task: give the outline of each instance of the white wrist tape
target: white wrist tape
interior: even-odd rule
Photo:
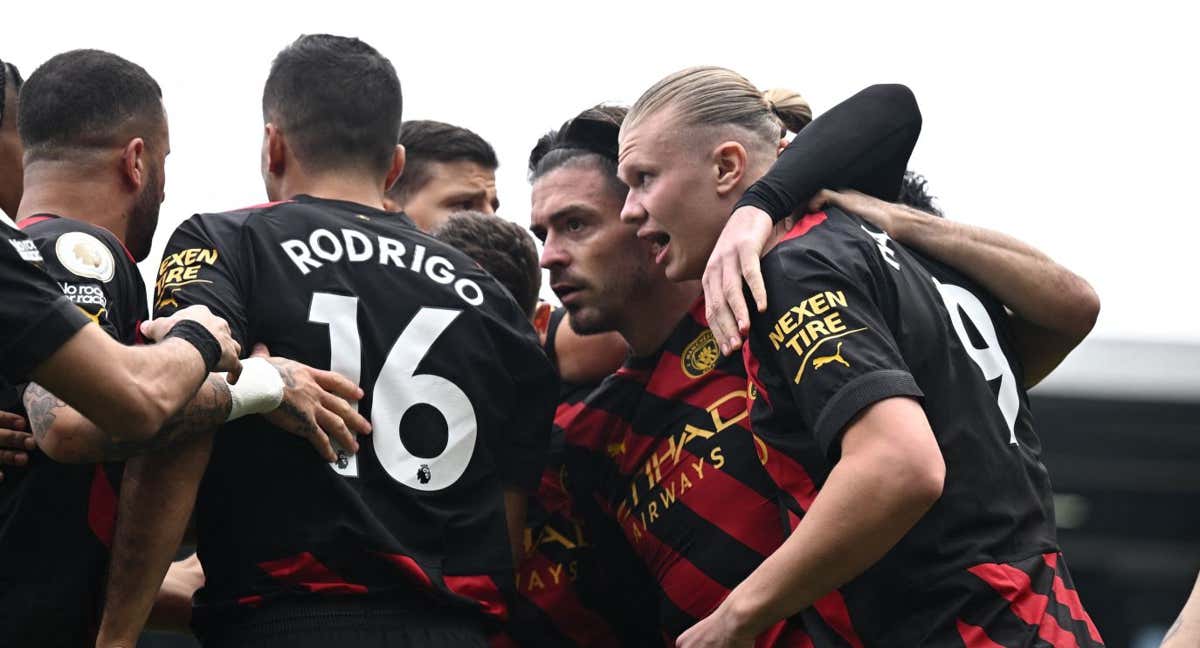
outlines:
[[[284,394],[284,383],[277,369],[264,358],[254,357],[242,361],[242,373],[237,383],[228,385],[231,397],[231,409],[226,421],[231,421],[250,414],[260,414],[272,411],[281,404]]]

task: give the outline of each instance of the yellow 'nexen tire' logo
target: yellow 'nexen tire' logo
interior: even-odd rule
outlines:
[[[686,346],[681,356],[681,364],[683,372],[691,378],[699,378],[711,371],[715,366],[720,356],[720,352],[711,330],[706,329]]]

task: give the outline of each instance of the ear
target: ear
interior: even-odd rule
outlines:
[[[741,144],[735,141],[727,141],[719,144],[713,151],[716,173],[716,187],[718,194],[723,197],[738,188],[742,179],[746,174],[748,158],[746,150]]]
[[[275,176],[282,176],[286,169],[286,156],[288,148],[283,132],[273,123],[266,123],[265,128],[265,144],[266,166],[268,172]]]
[[[783,152],[789,145],[789,140],[781,138],[777,147],[776,155],[777,157],[781,156]]]
[[[550,317],[552,310],[551,304],[545,302],[538,302],[532,319],[532,323],[539,336],[540,341],[544,346],[547,335]]]
[[[389,191],[401,176],[405,166],[406,160],[406,152],[403,145],[397,144],[394,151],[391,166],[386,177],[384,189],[385,192]]]
[[[121,178],[133,193],[139,193],[146,180],[145,143],[141,137],[132,139],[123,147],[120,163]]]

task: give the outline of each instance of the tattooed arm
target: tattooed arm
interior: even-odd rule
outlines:
[[[166,447],[182,439],[189,439],[206,430],[214,429],[224,422],[230,411],[231,403],[229,387],[221,374],[210,374],[195,396],[154,435],[148,439],[139,441],[121,439],[105,432],[69,405],[36,383],[30,383],[24,394],[24,401],[32,431],[39,447],[52,459],[65,463],[91,463],[124,460],[137,455]]]
[[[1165,635],[1161,648],[1193,648],[1200,645],[1200,580],[1198,580],[1189,598],[1179,616]]]

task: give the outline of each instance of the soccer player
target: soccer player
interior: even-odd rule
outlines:
[[[323,464],[288,436],[266,434],[254,418],[242,419],[219,432],[208,456],[177,457],[131,487],[134,494],[204,477],[197,504],[197,549],[207,580],[197,595],[193,627],[208,646],[483,646],[485,626],[504,618],[501,589],[510,585],[524,520],[524,500],[541,475],[557,380],[526,317],[506,290],[465,255],[418,231],[409,219],[383,210],[384,192],[401,172],[405,156],[397,142],[401,110],[400,85],[390,61],[356,38],[307,34],[281,51],[272,64],[263,95],[263,175],[271,204],[224,213],[195,215],[173,233],[161,267],[156,309],[163,315],[190,304],[206,304],[230,319],[235,337],[246,344],[265,343],[277,354],[336,371],[360,383],[367,394],[360,406],[375,428],[358,455]],[[123,508],[99,645],[133,645],[170,556],[161,546],[163,518]],[[170,515],[167,526],[181,525],[187,516]],[[125,524],[137,530],[121,545]]]
[[[11,218],[15,218],[22,191],[22,150],[16,125],[18,98],[23,79],[14,65],[0,60],[0,211],[4,212]]]
[[[514,223],[481,211],[462,211],[454,213],[430,232],[433,237],[451,246],[470,257],[507,289],[523,312],[532,320],[538,308],[538,294],[542,283],[536,248],[528,232]]]
[[[578,332],[619,331],[631,346],[631,355],[619,372],[555,420],[564,428],[566,444],[584,457],[567,459],[577,503],[599,498],[610,525],[617,525],[654,582],[662,634],[672,640],[710,612],[784,540],[774,488],[764,467],[782,460],[765,452],[748,430],[747,375],[739,358],[722,357],[705,320],[699,282],[672,283],[654,261],[658,243],[636,238],[637,226],[619,221],[628,188],[616,176],[617,135],[625,111],[609,108],[588,110],[559,130],[534,168],[532,230],[545,241],[542,264],[550,270],[552,285],[571,317],[571,326]],[[917,110],[915,104],[875,122],[843,122],[841,128],[816,128],[813,133],[834,133],[841,141],[811,140],[804,129],[812,114],[798,95],[777,93],[780,115],[774,122],[774,134],[780,138],[783,123],[800,132],[793,147],[855,145],[844,132],[864,132],[860,147],[866,147],[873,135],[883,136]],[[802,623],[781,621],[760,636],[760,645],[801,645],[806,639]],[[827,181],[849,178],[880,163],[864,148],[850,154],[861,161]],[[837,612],[837,601],[828,601],[821,613]]]
[[[148,253],[162,197],[169,137],[158,85],[140,66],[105,51],[77,50],[53,57],[32,74],[21,103],[21,136],[26,155],[25,191],[19,207],[20,226],[36,244],[49,274],[79,311],[123,344],[140,343],[139,324],[148,319],[145,288],[134,262]],[[213,428],[232,414],[232,396],[245,396],[261,369],[270,373],[288,407],[305,412],[322,405],[295,389],[282,393],[283,382],[275,368],[250,361],[239,384],[231,386],[214,373],[180,414],[149,440],[126,440],[103,432],[35,382],[23,392],[31,426],[43,452],[0,489],[0,622],[5,638],[27,646],[83,643],[99,621],[99,601],[116,514],[116,501],[123,465],[117,460],[183,440],[207,426]],[[358,388],[338,375],[316,378],[341,386],[350,397]],[[280,364],[311,384],[308,369],[281,360]],[[342,410],[351,418],[358,417],[345,402]],[[281,401],[259,404],[264,413]],[[308,421],[292,421],[293,431]]]
[[[384,205],[390,211],[403,211],[421,231],[430,232],[456,211],[476,211],[493,215],[499,208],[495,179],[498,162],[493,148],[487,141],[468,129],[436,121],[412,120],[402,123],[399,142],[405,149],[406,162],[402,175],[387,193]]]
[[[681,637],[678,646],[751,646],[757,634],[831,594],[845,601],[842,626],[810,627],[815,645],[1101,646],[1100,636],[1081,606],[1055,538],[1052,496],[1024,390],[1039,378],[1044,365],[1029,367],[1022,351],[1046,342],[1073,347],[1089,330],[1098,304],[1087,283],[1006,237],[956,229],[953,223],[924,214],[920,226],[954,232],[929,244],[976,250],[973,256],[940,252],[961,271],[901,245],[859,217],[832,206],[777,232],[761,268],[768,310],[752,314],[746,362],[755,394],[751,412],[752,427],[769,449],[794,463],[786,470],[768,467],[779,486],[791,532],[786,542],[733,590],[716,611]],[[645,93],[632,108],[621,133],[621,177],[632,185],[621,218],[640,227],[639,235],[663,244],[658,259],[669,276],[682,282],[700,277],[723,224],[736,205],[756,202],[764,173],[778,186],[803,186],[787,174],[798,167],[776,160],[777,142],[768,110],[742,76],[719,68],[691,68],[666,77]],[[805,205],[783,202],[767,214],[780,218]],[[819,491],[794,487],[806,477]]]

